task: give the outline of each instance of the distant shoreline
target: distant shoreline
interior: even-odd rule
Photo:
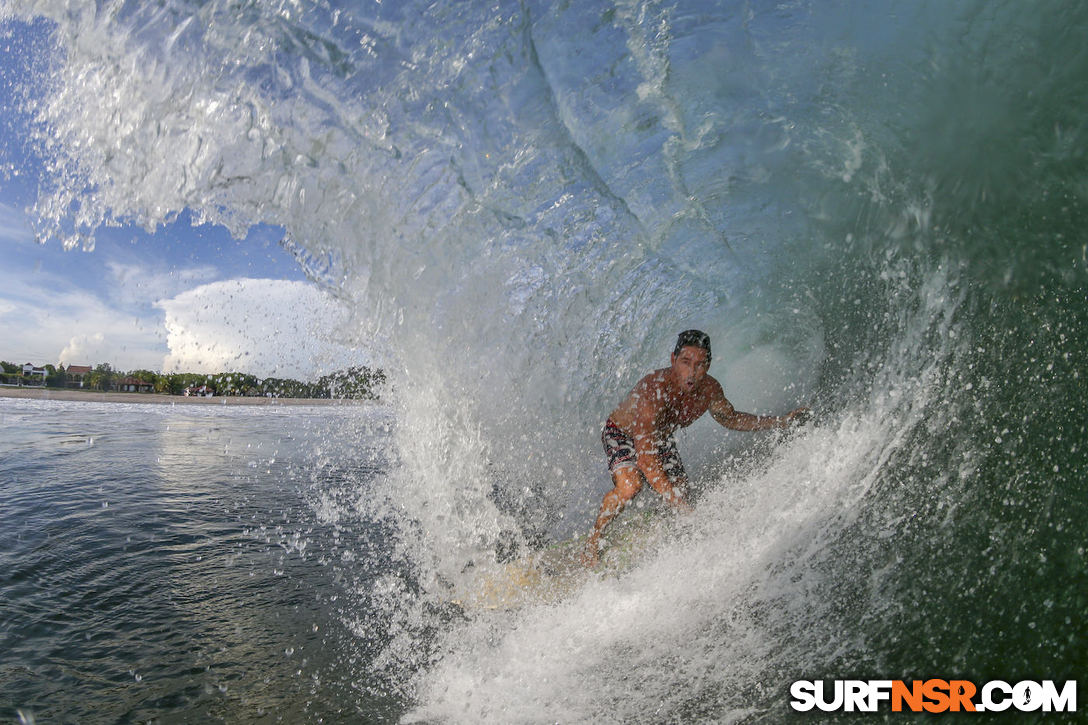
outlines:
[[[355,400],[294,398],[276,398],[229,396],[203,397],[142,393],[89,391],[87,390],[0,386],[0,397],[27,399],[106,403],[122,403],[204,405],[293,406],[329,406],[366,404],[372,401]]]

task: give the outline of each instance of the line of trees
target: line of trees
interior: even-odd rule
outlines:
[[[140,369],[125,372],[115,371],[109,363],[96,365],[83,379],[83,388],[102,391],[117,390],[134,380],[155,393],[175,395],[184,395],[186,390],[205,387],[216,396],[227,396],[378,400],[387,380],[384,370],[363,366],[352,367],[323,376],[315,382],[304,382],[286,378],[261,377],[239,372],[229,372],[210,375],[191,373],[162,374],[154,371]],[[0,382],[6,384],[39,386],[43,384],[41,376],[24,375],[22,366],[0,360]],[[55,388],[74,387],[63,368],[47,365],[44,386]]]

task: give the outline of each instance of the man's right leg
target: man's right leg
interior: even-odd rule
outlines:
[[[604,495],[600,513],[595,523],[594,529],[589,538],[582,556],[583,563],[588,566],[593,566],[598,563],[599,539],[601,532],[615,516],[619,514],[630,500],[642,489],[642,476],[638,469],[632,465],[615,469],[612,475],[614,488]]]

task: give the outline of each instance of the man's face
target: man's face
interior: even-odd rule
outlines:
[[[673,377],[683,393],[693,392],[707,375],[710,363],[708,354],[704,349],[691,346],[681,347],[680,353],[674,353],[671,357]]]

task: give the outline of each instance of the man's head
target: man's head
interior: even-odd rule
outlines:
[[[673,353],[674,356],[679,354],[684,347],[693,347],[705,350],[708,364],[711,358],[711,352],[710,337],[705,333],[696,329],[691,329],[680,333],[677,340]]]
[[[691,392],[695,390],[706,376],[710,365],[711,355],[709,336],[702,332],[697,330],[687,330],[679,335],[675,348],[671,356],[671,367],[673,378],[682,391]]]

